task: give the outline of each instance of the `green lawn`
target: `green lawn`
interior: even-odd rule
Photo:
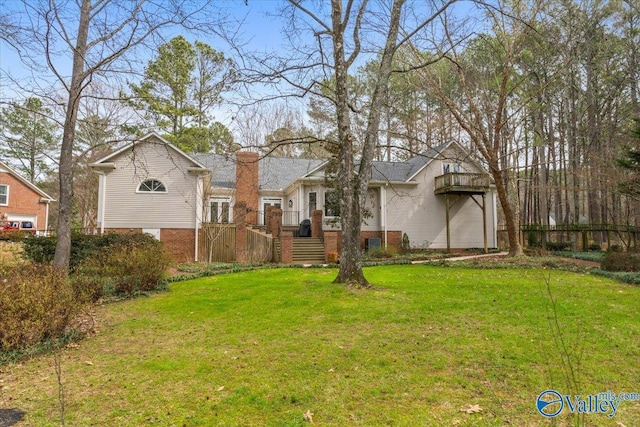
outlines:
[[[169,292],[97,308],[98,334],[61,353],[67,426],[308,426],[302,415],[310,410],[315,426],[526,426],[551,424],[535,411],[536,397],[546,389],[586,395],[602,392],[640,392],[640,288],[585,274],[535,269],[474,270],[464,268],[405,265],[369,268],[365,273],[377,290],[352,292],[332,283],[335,269],[278,269],[232,274],[172,284]],[[18,408],[28,413],[21,425],[59,425],[58,389],[51,355],[21,364],[0,367],[0,408]],[[622,402],[613,418],[590,413],[581,420],[590,426],[640,426],[640,402]],[[556,425],[575,425],[567,408],[554,420]],[[545,279],[548,275],[556,303],[557,329]],[[463,411],[474,404],[481,412]],[[573,380],[566,379],[569,367],[574,371]]]

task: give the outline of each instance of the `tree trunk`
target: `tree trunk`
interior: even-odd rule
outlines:
[[[517,221],[515,219],[514,211],[510,203],[502,172],[496,167],[491,167],[491,174],[495,182],[497,195],[504,213],[509,243],[509,256],[516,256],[523,255],[523,249],[519,239],[519,233]]]
[[[84,77],[84,67],[90,20],[91,0],[83,0],[80,12],[76,45],[73,57],[73,67],[65,118],[59,165],[59,186],[60,190],[59,203],[59,212],[56,247],[54,257],[54,267],[67,274],[69,266],[71,247],[71,228],[73,197],[73,149],[75,137],[76,124]]]
[[[396,41],[398,36],[401,11],[404,0],[395,0],[391,10],[389,31],[377,74],[368,117],[362,152],[356,172],[356,160],[354,156],[353,137],[350,127],[347,78],[348,64],[344,58],[344,45],[341,0],[332,0],[332,12],[334,59],[336,82],[336,99],[338,130],[338,138],[341,145],[340,149],[339,182],[342,187],[341,214],[342,236],[342,249],[339,273],[333,283],[343,283],[351,286],[366,287],[370,286],[364,276],[362,269],[360,238],[362,213],[365,208],[366,197],[374,158],[376,152],[383,106],[386,98],[392,61],[396,50]]]

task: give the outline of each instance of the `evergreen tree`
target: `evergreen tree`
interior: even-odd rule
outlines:
[[[197,151],[206,152],[214,148],[214,140],[215,126],[210,128],[210,110],[221,102],[221,93],[228,88],[233,75],[233,68],[231,62],[208,45],[201,42],[191,43],[181,36],[177,36],[159,47],[157,57],[148,64],[144,72],[144,78],[139,85],[131,84],[132,95],[128,98],[128,103],[138,109],[146,112],[154,126],[160,129],[168,139],[187,152]]]
[[[50,171],[53,153],[57,146],[56,131],[56,125],[51,118],[51,111],[45,107],[39,98],[32,97],[26,99],[22,104],[14,103],[0,111],[0,120],[1,138],[0,153],[5,161],[13,166],[27,178],[30,182],[34,183]]]

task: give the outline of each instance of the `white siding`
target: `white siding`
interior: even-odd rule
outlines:
[[[412,247],[431,248],[446,248],[446,232],[445,199],[444,195],[434,195],[434,178],[442,174],[442,161],[436,160],[427,165],[415,178],[418,185],[412,188],[394,188],[390,185],[387,189],[387,230],[399,230],[408,235]],[[482,219],[482,209],[468,196],[459,196],[451,195],[450,226],[451,248],[459,248],[484,247]],[[494,213],[495,206],[492,193],[488,193],[486,200],[486,219],[489,248],[496,246],[495,238]],[[466,163],[462,165],[463,171],[472,173],[479,171],[474,165]],[[477,201],[482,204],[482,195],[475,195]]]
[[[196,210],[199,205],[197,194],[198,177],[188,172],[187,168],[193,165],[185,158],[164,144],[143,143],[135,146],[111,160],[116,165],[115,169],[106,174],[105,185],[104,228],[193,228],[196,220]],[[142,193],[136,191],[142,181],[149,178],[160,180],[167,189],[167,193]]]

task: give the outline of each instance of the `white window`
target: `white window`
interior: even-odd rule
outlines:
[[[262,201],[263,212],[262,219],[262,224],[266,224],[266,219],[267,207],[269,206],[273,206],[279,209],[282,209],[282,198],[263,198]]]
[[[324,195],[324,211],[326,217],[340,217],[340,201],[338,192],[335,190],[327,190]]]
[[[210,200],[210,223],[230,223],[232,217],[231,204],[231,197],[212,197]]]
[[[9,186],[7,185],[0,185],[0,205],[6,206],[8,205],[9,195]]]
[[[140,184],[137,191],[147,193],[151,192],[156,193],[166,193],[167,191],[165,185],[161,181],[154,179],[147,179]]]
[[[458,173],[462,170],[459,163],[443,163],[443,172],[444,174],[453,173]]]
[[[317,193],[315,192],[312,192],[308,193],[308,202],[309,210],[309,214],[310,216],[312,212],[317,209]]]

